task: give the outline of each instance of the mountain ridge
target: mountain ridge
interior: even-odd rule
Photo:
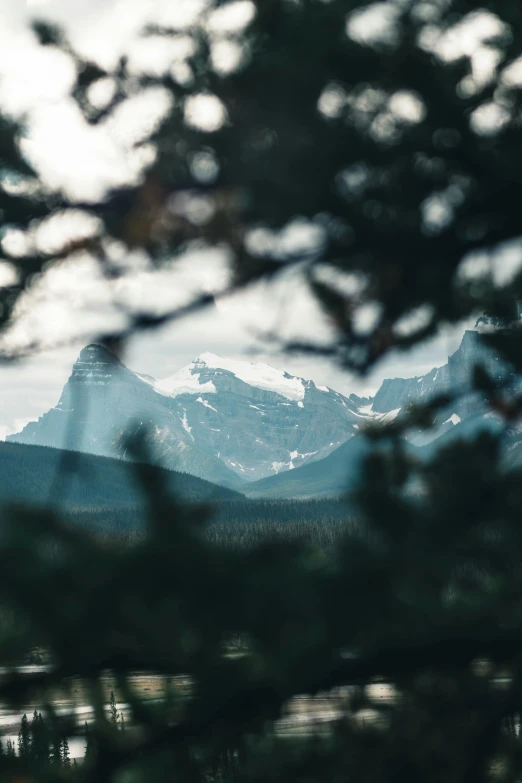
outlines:
[[[32,503],[45,506],[74,507],[134,508],[139,507],[145,508],[147,497],[136,479],[135,470],[129,462],[87,453],[67,452],[49,447],[3,442],[0,446],[0,503]],[[162,478],[168,491],[182,501],[212,501],[242,499],[242,494],[191,475],[169,471],[157,466],[158,476]],[[61,476],[57,492],[56,476]]]
[[[158,380],[131,370],[101,345],[92,344],[82,349],[57,405],[35,422],[28,423],[21,432],[8,437],[8,441],[52,446],[109,456],[127,457],[126,440],[129,435],[147,433],[153,456],[168,468],[185,471],[226,486],[238,487],[246,480],[256,480],[324,457],[352,435],[363,416],[352,401],[335,391],[269,366],[222,358],[205,352],[193,362],[167,378]]]
[[[268,481],[272,477],[318,463],[362,433],[368,422],[388,422],[401,415],[410,403],[423,402],[439,392],[463,391],[462,395],[437,415],[433,430],[409,434],[412,445],[425,446],[469,419],[479,423],[487,411],[483,397],[469,387],[468,378],[474,364],[480,361],[494,378],[500,378],[507,370],[491,350],[485,348],[476,332],[466,331],[459,347],[444,365],[416,378],[385,379],[373,398],[346,395],[267,365],[226,358],[205,351],[189,364],[162,380],[132,371],[103,346],[94,343],[82,349],[57,405],[19,433],[8,437],[9,441],[38,444],[127,458],[127,437],[145,434],[153,458],[167,468],[185,472],[239,491],[252,482]],[[294,485],[295,478],[272,483]],[[347,451],[359,451],[353,445]]]

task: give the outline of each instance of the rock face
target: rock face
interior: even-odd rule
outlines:
[[[164,466],[229,487],[244,486],[244,482],[269,481],[272,476],[311,465],[304,478],[313,473],[313,463],[319,463],[348,441],[360,439],[359,433],[370,420],[392,421],[411,403],[422,402],[439,393],[463,390],[464,394],[438,415],[434,430],[410,434],[412,444],[423,446],[451,431],[473,430],[476,422],[483,422],[487,411],[480,394],[469,390],[469,379],[473,366],[480,362],[495,379],[508,371],[492,351],[485,349],[477,332],[467,331],[459,348],[446,364],[419,378],[385,380],[373,399],[344,395],[266,365],[233,360],[205,353],[174,375],[160,380],[131,371],[119,359],[100,345],[90,345],[82,350],[57,406],[8,440],[128,458],[128,435],[147,432],[153,456]],[[356,455],[362,450],[351,446],[345,453]],[[287,486],[298,486],[295,478]],[[331,471],[326,463],[325,476]]]
[[[474,428],[483,426],[485,416],[491,416],[483,394],[471,389],[473,370],[476,365],[482,366],[493,380],[499,380],[506,377],[510,370],[496,354],[482,342],[478,332],[469,330],[464,333],[460,346],[442,367],[435,368],[424,376],[407,379],[390,379],[383,382],[373,400],[372,407],[373,412],[386,412],[398,409],[404,411],[410,403],[423,403],[441,394],[456,393],[455,400],[436,416],[434,429],[420,433],[411,433],[410,440],[417,445],[424,445],[437,439],[463,422],[467,422],[466,430],[469,434]]]
[[[469,330],[464,333],[460,346],[444,366],[434,369],[424,376],[407,379],[389,379],[384,381],[373,399],[373,410],[383,412],[404,408],[407,404],[423,402],[435,395],[455,391],[468,391],[473,368],[477,364],[481,364],[495,380],[505,376],[506,369],[499,358],[481,342],[478,332]],[[467,395],[458,404],[460,408],[457,415],[469,415],[476,402]]]
[[[273,498],[282,499],[289,498],[310,499],[316,497],[339,497],[349,493],[357,487],[361,476],[362,463],[369,451],[368,439],[356,436],[340,446],[332,453],[320,461],[307,464],[296,470],[289,471],[251,483],[242,488],[247,497],[258,498]]]
[[[177,410],[170,405],[175,401],[154,390],[153,379],[133,373],[111,353],[100,345],[90,345],[83,349],[64,388],[57,406],[45,414],[36,422],[31,422],[17,435],[9,436],[8,440],[86,452],[106,456],[127,457],[127,437],[142,430],[150,433],[153,456],[165,467],[198,476],[222,485],[232,487],[238,483],[233,473],[218,459],[198,448],[183,425]]]

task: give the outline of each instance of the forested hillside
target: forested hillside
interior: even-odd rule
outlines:
[[[207,539],[221,546],[236,548],[249,548],[272,539],[303,539],[321,547],[328,546],[358,522],[357,508],[339,499],[313,500],[215,499],[208,511],[203,533]],[[143,512],[139,505],[121,507],[85,506],[68,507],[67,516],[70,523],[77,525],[99,536],[127,540],[139,539],[145,531]]]
[[[0,443],[0,503],[18,503],[61,506],[66,510],[68,520],[98,534],[123,537],[139,535],[144,531],[144,510],[145,498],[140,483],[135,480],[135,468],[132,463],[81,453],[61,451],[46,447]],[[336,499],[307,501],[248,499],[235,492],[187,474],[182,474],[157,468],[158,475],[166,480],[166,486],[172,497],[183,501],[211,503],[213,507],[206,526],[207,533],[213,540],[235,546],[250,546],[272,536],[330,538],[333,528],[341,529],[354,512],[347,504]],[[319,532],[324,525],[326,534]],[[63,474],[63,465],[69,469]],[[61,480],[56,483],[57,474]]]
[[[132,464],[124,461],[83,453],[63,451],[47,447],[20,444],[0,443],[0,503],[15,502],[44,504],[69,507],[116,509],[142,508],[145,500],[142,490],[136,482]],[[197,501],[230,499],[241,496],[233,491],[190,475],[158,469],[159,473],[164,477],[172,494],[186,500]]]

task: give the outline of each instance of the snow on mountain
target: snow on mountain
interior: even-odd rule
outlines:
[[[201,383],[199,381],[199,374],[193,372],[194,366],[194,362],[174,374],[166,378],[158,380],[152,379],[152,384],[155,390],[163,394],[173,397],[183,394],[204,393],[217,393],[212,381]],[[143,379],[145,376],[138,376]]]
[[[454,413],[443,423],[446,424],[450,422],[454,425],[460,424],[461,420],[461,419],[458,415]]]
[[[177,399],[186,412],[186,419],[195,443],[206,452],[213,454],[242,479],[250,481],[294,468],[327,455],[353,434],[352,425],[358,415],[354,404],[335,392],[327,396],[320,392],[312,381],[306,381],[265,364],[259,364],[220,357],[210,353],[203,353],[183,371],[183,377],[197,377],[198,386],[193,388],[191,396],[186,393]],[[194,393],[209,383],[216,391],[206,398],[205,394]]]
[[[236,360],[223,358],[208,352],[200,355],[194,364],[198,366],[203,365],[209,368],[225,370],[232,373],[238,378],[250,386],[273,392],[292,401],[303,401],[305,394],[303,379],[291,376],[287,373],[262,363],[257,364]]]

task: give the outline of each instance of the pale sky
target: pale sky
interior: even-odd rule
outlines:
[[[21,304],[19,320],[8,339],[19,346],[38,337],[44,350],[12,366],[0,368],[0,439],[56,404],[75,358],[97,330],[121,323],[116,304],[135,303],[159,312],[204,290],[217,294],[216,305],[197,315],[132,339],[124,359],[130,368],[162,378],[206,351],[252,361],[262,361],[345,393],[374,393],[384,378],[420,375],[443,363],[457,347],[466,324],[444,330],[423,346],[403,354],[392,353],[364,380],[342,371],[329,361],[283,355],[263,338],[272,331],[284,338],[329,336],[329,327],[296,271],[286,274],[274,287],[260,284],[231,300],[218,296],[229,280],[227,256],[218,250],[188,254],[176,268],[153,275],[146,259],[136,254],[121,261],[134,271],[130,278],[107,285],[97,274],[88,256],[56,267]],[[233,33],[249,22],[254,9],[250,0],[237,0],[228,11],[205,15],[211,0],[3,0],[0,34],[0,101],[4,110],[27,121],[30,132],[24,148],[45,181],[79,199],[96,199],[104,189],[136,180],[153,151],[135,152],[134,142],[147,134],[170,105],[168,95],[159,88],[126,102],[115,119],[95,128],[86,125],[68,94],[73,78],[72,64],[64,53],[36,48],[28,23],[33,16],[54,20],[64,27],[76,51],[111,68],[125,52],[135,72],[160,73],[169,67],[182,72],[191,42],[183,36],[183,28],[201,19],[213,33],[212,56],[221,73],[234,68],[240,54],[234,47]],[[28,241],[51,248],[59,234],[97,231],[80,214],[74,225],[50,224],[29,238],[12,235],[2,238],[22,253]],[[482,17],[470,33],[442,40],[441,57],[454,60],[463,46],[474,56],[493,25]],[[211,129],[222,121],[222,107],[206,100],[186,107],[185,120]],[[176,46],[139,41],[139,31],[150,21],[180,29]],[[278,240],[294,247],[314,241],[313,228],[300,219]],[[346,27],[355,37],[367,32],[375,21],[357,17]],[[66,332],[78,336],[75,342],[59,349],[48,350]],[[482,78],[490,57],[477,58],[477,78]],[[92,99],[104,101],[112,86],[106,83]]]

